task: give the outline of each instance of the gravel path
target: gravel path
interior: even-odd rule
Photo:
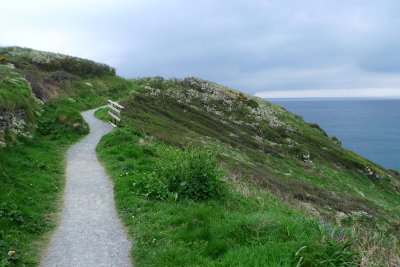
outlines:
[[[116,213],[113,192],[113,184],[98,161],[96,155],[95,148],[101,137],[112,130],[112,126],[99,120],[93,116],[95,109],[81,113],[90,127],[90,134],[81,141],[71,147],[67,154],[66,184],[63,209],[60,224],[51,239],[48,250],[41,265],[43,267],[53,267],[57,266],[68,267],[114,266],[119,267],[132,266],[129,255],[131,244]]]

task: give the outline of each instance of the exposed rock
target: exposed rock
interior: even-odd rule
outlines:
[[[369,167],[365,167],[364,171],[364,175],[365,174],[368,176],[372,176],[374,174],[370,168]]]
[[[16,252],[17,251],[9,251],[7,254],[7,255],[9,258],[13,258],[15,256]]]
[[[378,180],[382,178],[382,176],[378,174],[377,170],[371,169],[371,168],[367,166],[364,170],[364,174],[368,176],[371,180]]]
[[[307,163],[312,163],[310,154],[308,152],[307,154],[303,154],[302,156],[302,160]]]

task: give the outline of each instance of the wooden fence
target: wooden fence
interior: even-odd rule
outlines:
[[[118,124],[121,120],[121,112],[124,107],[113,101],[109,100],[108,101],[108,105],[109,109],[108,113],[111,117],[110,123],[115,127],[117,127]]]

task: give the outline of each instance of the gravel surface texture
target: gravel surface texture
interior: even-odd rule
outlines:
[[[64,266],[78,267],[83,266],[87,267],[114,266],[120,267],[127,266],[132,266],[130,252],[131,244],[116,212],[114,199],[112,182],[97,159],[95,149],[101,137],[112,130],[112,126],[93,117],[95,109],[81,113],[90,127],[90,134],[69,149],[67,155],[66,183],[63,208],[59,225],[52,237],[46,254],[43,259],[41,266],[46,267]]]

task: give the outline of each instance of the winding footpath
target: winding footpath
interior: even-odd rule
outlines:
[[[101,137],[112,130],[112,126],[93,117],[95,109],[81,113],[90,127],[90,134],[69,149],[67,155],[66,184],[63,209],[60,223],[52,237],[47,252],[42,261],[41,267],[91,267],[114,266],[118,267],[133,266],[129,257],[131,244],[116,212],[113,191],[113,184],[98,161],[96,155],[95,149]]]

